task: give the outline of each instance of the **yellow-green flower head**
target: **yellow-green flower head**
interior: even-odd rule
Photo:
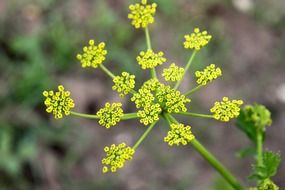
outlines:
[[[96,115],[99,117],[99,124],[107,128],[109,128],[116,125],[121,119],[122,115],[123,117],[123,113],[122,104],[120,103],[115,103],[111,104],[106,102],[105,107],[104,107],[99,110]]]
[[[109,147],[105,147],[104,150],[106,154],[106,157],[102,159],[103,169],[102,168],[103,173],[106,173],[110,171],[112,172],[116,172],[116,171],[124,166],[125,162],[125,161],[130,160],[132,159],[135,152],[136,151],[132,148],[125,145],[127,144],[124,143],[122,143],[118,145],[113,144]]]
[[[184,68],[176,66],[176,64],[174,63],[172,63],[169,68],[163,69],[163,71],[162,75],[166,81],[177,81],[181,80],[183,76],[185,71]]]
[[[269,179],[266,179],[258,185],[257,190],[279,190],[279,188],[274,182]]]
[[[184,48],[188,49],[192,49],[199,50],[203,47],[206,46],[212,37],[212,36],[207,33],[207,31],[200,32],[200,30],[199,28],[195,28],[193,33],[192,33],[189,35],[185,35],[184,37],[185,39],[184,44]]]
[[[153,104],[153,102],[155,99],[153,92],[159,87],[162,85],[157,79],[151,79],[145,82],[144,82],[140,89],[139,89],[137,93],[135,93],[131,99],[136,105],[137,108],[142,108],[146,106],[146,105]]]
[[[113,80],[114,84],[112,88],[112,89],[117,91],[121,97],[123,97],[129,93],[135,86],[135,75],[130,75],[130,74],[126,72],[122,72],[121,76],[116,76]]]
[[[83,53],[81,54],[77,54],[77,59],[80,61],[83,68],[87,67],[91,67],[96,68],[106,59],[107,52],[108,51],[103,48],[105,48],[105,44],[106,43],[102,42],[97,45],[95,45],[95,41],[93,40],[89,40],[89,45],[84,47],[83,48]]]
[[[272,123],[271,114],[269,110],[264,106],[262,105],[256,104],[254,105],[248,105],[244,107],[243,112],[245,116],[246,120],[246,121],[253,122],[253,123],[256,128],[261,128],[263,131],[265,127],[269,127]]]
[[[132,4],[129,6],[130,12],[128,15],[128,18],[132,20],[132,25],[136,28],[146,28],[148,25],[153,23],[154,21],[154,15],[156,11],[157,3],[147,4],[147,0],[142,0],[141,3]]]
[[[223,74],[222,73],[222,72],[220,68],[215,66],[215,64],[212,64],[208,66],[202,71],[197,71],[196,70],[195,75],[197,79],[196,83],[197,82],[200,85],[205,85],[210,82],[216,79]]]
[[[177,90],[172,89],[170,86],[164,86],[164,85],[159,88],[158,89],[156,95],[157,100],[163,108],[163,109],[169,113],[187,112],[186,104],[190,102],[191,102],[191,100],[187,98]]]
[[[222,101],[220,102],[215,102],[214,106],[209,110],[213,113],[214,118],[221,121],[228,122],[230,119],[238,117],[240,113],[240,107],[243,103],[243,101],[241,100],[229,100],[228,97],[223,97]]]
[[[140,121],[142,123],[145,125],[152,124],[154,122],[159,120],[159,114],[161,113],[162,109],[160,108],[160,104],[156,103],[157,104],[148,104],[143,107],[143,110],[139,110],[137,114],[137,116],[141,118]]]
[[[164,139],[164,141],[168,143],[170,146],[175,145],[179,146],[180,144],[182,145],[186,145],[194,139],[196,137],[192,134],[191,129],[191,127],[189,126],[185,126],[182,124],[171,124],[170,128],[171,128],[167,135]]]
[[[52,113],[54,115],[55,119],[59,119],[63,117],[63,114],[68,115],[70,114],[70,110],[75,106],[73,99],[70,98],[70,93],[69,91],[65,91],[63,86],[61,85],[58,86],[58,90],[57,92],[51,91],[44,91],[43,94],[46,98],[44,102],[47,108],[46,110],[48,113]]]
[[[146,52],[142,51],[140,53],[138,57],[136,58],[139,65],[141,65],[142,69],[148,69],[153,68],[164,63],[166,60],[167,59],[163,57],[164,55],[164,53],[160,51],[161,52],[155,53],[150,49],[149,48]]]
[[[157,80],[159,79],[153,78],[149,80],[145,82],[144,82],[141,88],[142,89],[148,90],[152,92],[158,90],[156,89],[160,87],[164,84],[162,84]]]
[[[139,89],[137,93],[136,93],[132,96],[131,101],[135,102],[136,108],[141,108],[147,105],[147,104],[151,104],[154,100],[154,96],[153,95],[149,90],[142,88],[140,89]]]

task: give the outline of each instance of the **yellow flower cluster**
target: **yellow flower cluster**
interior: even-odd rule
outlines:
[[[103,173],[106,173],[110,171],[112,172],[116,172],[116,171],[124,166],[125,162],[125,161],[130,160],[132,159],[135,152],[136,151],[132,148],[125,145],[127,144],[124,143],[122,143],[118,145],[113,144],[109,147],[105,147],[104,150],[106,154],[106,157],[102,159],[103,169],[102,168]]]
[[[139,55],[136,59],[139,65],[141,65],[142,69],[146,69],[153,68],[164,63],[166,60],[167,59],[163,57],[164,55],[164,53],[160,51],[161,52],[155,53],[150,49],[149,48],[146,52],[142,51],[141,51]]]
[[[132,25],[136,28],[146,28],[148,25],[153,23],[154,21],[154,15],[156,11],[157,3],[147,4],[147,0],[142,0],[140,5],[139,3],[133,4],[130,5],[129,8],[131,12],[128,14],[128,18],[132,20]]]
[[[202,71],[197,71],[196,70],[195,75],[197,79],[197,81],[196,82],[201,85],[205,85],[210,82],[216,79],[223,74],[222,73],[222,72],[220,68],[218,67],[216,68],[215,64],[212,64],[208,66]]]
[[[191,102],[191,100],[185,97],[180,91],[173,89],[169,86],[161,85],[161,87],[157,89],[156,96],[158,102],[159,102],[163,109],[169,113],[171,113],[186,112],[187,110],[185,104]]]
[[[121,76],[117,76],[113,78],[114,86],[113,84],[112,89],[117,91],[121,97],[123,97],[129,93],[135,86],[135,75],[130,75],[130,74],[126,72],[122,72]]]
[[[137,114],[137,116],[141,118],[140,121],[142,123],[145,125],[152,124],[154,122],[159,120],[159,114],[160,114],[162,110],[160,106],[161,105],[157,103],[155,104],[148,104],[143,107],[143,110],[139,110]]]
[[[185,126],[182,124],[171,124],[170,127],[171,128],[167,135],[164,139],[164,141],[168,143],[170,146],[174,145],[178,145],[183,144],[181,145],[186,145],[190,142],[195,138],[191,131],[191,127],[189,126]]]
[[[142,108],[150,104],[152,104],[155,99],[154,95],[151,93],[154,91],[161,85],[157,79],[151,79],[145,82],[144,83],[138,91],[139,92],[135,93],[131,99],[136,105],[137,108]]]
[[[106,103],[104,108],[102,108],[98,111],[96,115],[99,117],[99,124],[107,128],[109,128],[116,125],[121,119],[122,115],[123,117],[123,112],[122,105],[121,103],[117,103],[109,104],[111,103]]]
[[[150,79],[144,83],[137,93],[132,96],[131,101],[135,102],[137,108],[143,108],[143,110],[138,112],[140,117],[144,119],[140,119],[142,123],[151,123],[156,120],[157,117],[160,113],[163,110],[169,113],[186,112],[187,110],[185,104],[190,102],[191,100],[187,98],[182,94],[178,91],[173,89],[169,86],[165,86],[156,79]]]
[[[132,96],[131,101],[135,102],[136,108],[142,108],[147,105],[152,103],[154,101],[154,97],[152,93],[150,91],[143,88],[139,89],[137,93],[136,93]]]
[[[176,66],[176,64],[174,63],[172,63],[169,68],[163,69],[163,71],[162,75],[166,81],[177,81],[181,80],[185,72],[184,68]]]
[[[223,97],[222,101],[220,102],[215,102],[214,106],[209,110],[212,112],[215,119],[218,120],[222,121],[227,122],[231,119],[239,116],[240,112],[240,107],[243,103],[243,101],[241,100],[229,100],[228,97]]]
[[[83,53],[81,54],[77,54],[77,59],[80,61],[83,68],[87,67],[91,67],[96,68],[105,60],[107,54],[107,50],[103,49],[105,48],[105,44],[106,43],[102,42],[97,45],[95,45],[95,41],[93,40],[89,40],[89,45],[84,47],[83,48]]]
[[[279,190],[279,188],[274,182],[269,179],[266,179],[258,185],[257,190]]]
[[[63,117],[63,114],[68,115],[70,114],[70,110],[75,106],[73,99],[70,98],[70,93],[69,91],[65,91],[63,86],[61,85],[58,86],[58,90],[57,92],[51,91],[45,91],[43,92],[43,96],[46,97],[44,104],[45,104],[47,108],[46,110],[48,113],[52,113],[54,115],[55,119],[59,119]]]
[[[143,108],[143,109],[138,111],[137,116],[140,117],[140,122],[146,125],[150,124],[158,120],[159,120],[159,114],[160,114],[162,110],[160,106],[160,104],[153,102],[155,101],[155,97],[153,93],[152,92],[156,90],[160,85],[159,81],[156,79],[150,79],[144,83],[138,91],[139,92],[135,93],[131,99],[136,105],[137,108]]]
[[[147,80],[149,81],[144,82],[141,88],[146,90],[150,92],[156,91],[157,89],[163,85],[164,84],[162,84],[157,80],[159,79],[153,78],[151,79]]]
[[[188,49],[192,49],[199,50],[203,47],[206,46],[212,37],[212,36],[207,33],[207,31],[200,32],[200,30],[199,28],[195,28],[193,33],[189,34],[191,35],[186,35],[184,36],[185,40],[184,44],[184,48]]]

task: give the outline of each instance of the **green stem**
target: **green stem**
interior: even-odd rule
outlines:
[[[148,28],[147,26],[145,29],[145,34],[146,38],[147,48],[151,50],[152,49],[151,44],[151,42]]]
[[[263,164],[263,150],[262,143],[263,145],[262,138],[262,133],[259,129],[259,131],[257,131],[257,138],[256,142],[257,150],[257,166],[262,166]]]
[[[214,118],[214,116],[212,115],[206,114],[202,114],[190,112],[179,112],[174,114],[177,114],[191,116],[199,117],[206,118]]]
[[[71,111],[71,113],[70,111],[71,115],[78,116],[84,118],[95,119],[99,119],[99,117],[97,115],[87,114],[75,112]]]
[[[191,145],[195,148],[195,150],[199,152],[201,156],[211,164],[224,178],[235,190],[243,190],[244,188],[238,181],[230,172],[230,171],[225,168],[215,157],[215,156],[210,153],[197,139],[195,139],[191,141]],[[178,122],[174,117],[169,114],[164,114],[164,116],[168,121],[170,123],[178,123]]]
[[[241,190],[244,189],[243,187],[238,181],[230,172],[230,171],[225,168],[207,149],[196,139],[195,139],[191,141],[192,146],[199,152],[201,156],[209,162],[224,178],[233,188],[237,190]]]
[[[108,69],[102,64],[100,64],[99,67],[109,76],[113,79],[114,77],[115,79],[115,75]]]
[[[195,56],[197,52],[196,49],[192,54],[190,58],[189,59],[188,63],[186,64],[185,71],[183,76],[184,77],[190,66],[193,61]],[[175,85],[174,89],[177,89],[181,83],[183,79],[183,78],[181,80],[177,81],[176,85]]]
[[[153,128],[157,122],[155,122],[151,124],[143,134],[138,140],[133,147],[133,149],[135,149],[136,151],[137,148],[143,141],[147,136],[149,133]]]
[[[188,91],[183,95],[188,96],[190,95],[201,88],[202,87],[205,85],[199,85],[194,88]]]
[[[122,120],[128,120],[138,118],[137,113],[127,113],[123,115],[121,119]]]
[[[150,36],[148,27],[145,28],[145,33],[146,39],[147,49],[151,50],[152,49],[151,44]],[[157,76],[155,68],[151,68],[151,74],[152,78],[157,78]]]
[[[94,119],[99,119],[99,117],[97,115],[87,114],[75,112],[71,111],[71,113],[70,111],[71,115],[78,116],[83,118]],[[121,118],[121,120],[126,120],[133,119],[138,117],[137,114],[138,113],[128,113],[124,114]]]

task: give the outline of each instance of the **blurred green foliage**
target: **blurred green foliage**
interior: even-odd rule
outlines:
[[[78,128],[74,129],[65,121],[56,125],[48,117],[42,104],[43,99],[41,94],[44,89],[52,89],[67,75],[76,74],[79,67],[75,60],[75,55],[90,38],[97,40],[106,41],[109,52],[106,63],[116,73],[120,73],[124,70],[131,73],[137,73],[138,84],[144,76],[138,64],[134,64],[136,54],[145,47],[143,32],[136,31],[131,27],[127,18],[127,2],[97,0],[99,1],[65,1],[49,0],[27,1],[10,0],[5,2],[6,7],[0,14],[0,124],[0,189],[32,190],[46,181],[39,157],[42,152],[49,150],[63,152],[59,160],[64,183],[63,189],[114,189],[121,185],[118,181],[106,179],[94,181],[95,180],[70,179],[70,171],[74,164],[81,161],[84,151],[83,147],[90,142],[78,134]],[[222,64],[226,61],[229,44],[222,31],[223,25],[221,21],[210,18],[206,16],[209,7],[217,3],[229,8],[229,0],[222,3],[217,0],[205,1],[193,1],[194,11],[189,1],[157,0],[159,7],[158,19],[157,28],[153,28],[156,32],[154,40],[168,40],[163,35],[175,25],[175,35],[170,36],[176,42],[164,48],[168,51],[172,51],[182,64],[189,56],[187,52],[182,50],[181,44],[185,33],[192,30],[194,26],[201,25],[205,28],[211,28],[214,38],[209,48],[204,51],[198,56],[191,72],[205,67],[205,63],[213,62]],[[281,10],[277,7],[279,11],[273,12],[267,8],[268,1],[258,5],[255,12],[260,22],[268,23],[280,31],[284,25],[284,16]],[[191,184],[187,177],[177,185],[176,189],[188,189]],[[229,189],[224,182],[216,182],[215,189]],[[94,79],[97,75],[93,73],[82,77]],[[254,132],[243,130],[250,136],[254,139]],[[270,14],[275,15],[274,23],[270,21]],[[253,151],[249,149],[244,151],[243,156]],[[281,44],[280,52],[285,48],[284,44]],[[248,125],[245,120],[240,126]],[[167,25],[162,25],[163,21]]]

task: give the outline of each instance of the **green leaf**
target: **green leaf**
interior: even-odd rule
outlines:
[[[237,119],[236,125],[240,130],[246,134],[251,141],[256,142],[257,136],[257,132],[253,122],[248,120],[247,119],[246,113],[244,109],[242,109],[238,118]]]
[[[256,148],[254,147],[246,147],[248,148],[244,148],[240,150],[236,153],[236,156],[239,158],[244,158],[248,156],[251,156],[256,154]]]
[[[273,176],[276,174],[281,160],[280,154],[278,153],[274,153],[270,151],[268,151],[263,153],[263,165],[261,166],[254,166],[254,170],[253,174],[249,177],[249,179],[253,179],[264,180]]]
[[[267,170],[268,176],[269,177],[270,177],[274,176],[277,172],[279,165],[281,161],[281,158],[279,153],[274,153],[270,151],[266,151],[268,152],[264,152],[263,157],[263,163],[265,166]]]

